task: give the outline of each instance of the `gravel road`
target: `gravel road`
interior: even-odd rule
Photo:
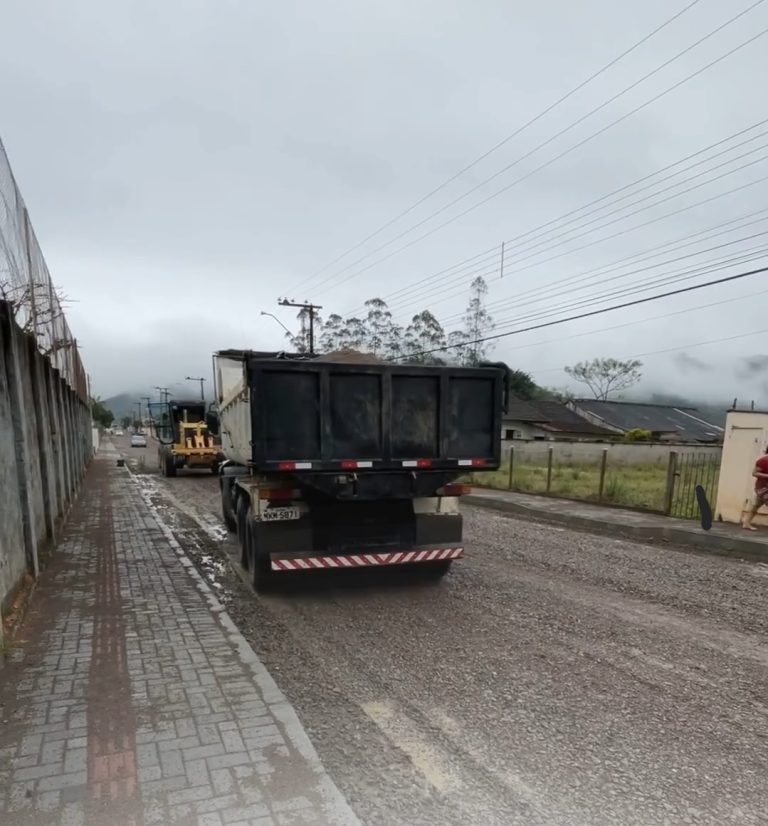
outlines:
[[[296,709],[333,779],[365,824],[501,824],[597,826],[676,824],[765,824],[768,820],[768,649],[766,607],[768,566],[601,537],[523,521],[486,510],[465,508],[467,557],[439,585],[406,581],[401,574],[325,572],[294,580],[287,591],[259,598],[236,576],[229,562],[237,550],[220,525],[217,480],[205,475],[165,479],[146,473],[136,475],[205,575],[216,585],[228,610]]]

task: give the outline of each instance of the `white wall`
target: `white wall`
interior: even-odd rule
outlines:
[[[728,522],[738,523],[749,506],[754,489],[754,478],[751,474],[756,460],[768,444],[768,412],[754,411],[730,411],[727,416],[722,459],[715,512],[716,517]],[[768,525],[768,516],[760,512],[755,520],[755,524]]]

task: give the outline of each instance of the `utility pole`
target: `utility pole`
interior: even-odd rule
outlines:
[[[204,403],[205,399],[204,390],[204,386],[205,378],[201,377],[196,377],[186,376],[184,380],[191,381],[200,381],[200,387],[201,399]]]
[[[153,386],[159,393],[161,402],[167,403],[169,394],[168,387]]]
[[[142,396],[140,399],[146,403],[147,413],[147,417],[148,421],[151,420],[151,413],[150,408],[151,396]]]
[[[309,354],[314,356],[314,329],[315,311],[322,309],[322,305],[315,305],[309,302],[296,302],[285,299],[279,299],[278,304],[282,306],[293,307],[308,311],[309,315]]]
[[[138,427],[136,428],[136,432],[140,432],[143,428],[142,427],[142,411],[141,413],[142,408],[141,401],[135,403],[137,407],[138,411],[138,419],[137,421]]]

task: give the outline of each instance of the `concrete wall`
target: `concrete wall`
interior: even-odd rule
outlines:
[[[26,573],[37,575],[41,556],[52,546],[61,522],[80,485],[87,463],[92,455],[90,412],[86,403],[74,391],[47,359],[40,354],[32,336],[23,333],[13,320],[8,305],[0,300],[0,611],[7,606]]]
[[[546,463],[549,449],[553,448],[553,460],[557,463],[571,462],[600,463],[604,449],[608,449],[608,463],[614,465],[653,464],[667,464],[671,449],[681,454],[693,453],[720,456],[722,449],[719,445],[648,443],[575,442],[514,440],[503,442],[502,451],[506,459],[510,447],[514,447],[515,462]]]
[[[739,522],[750,505],[754,490],[754,479],[751,475],[756,461],[768,444],[768,411],[730,411],[727,416],[715,513],[716,517],[727,522]],[[763,512],[759,512],[754,524],[768,525],[768,517]]]

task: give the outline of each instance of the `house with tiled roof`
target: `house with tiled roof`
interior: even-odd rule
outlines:
[[[502,439],[507,440],[517,439],[538,440],[590,441],[616,439],[619,435],[614,431],[593,423],[571,410],[566,405],[555,401],[523,400],[512,397],[509,402],[502,421]]]

